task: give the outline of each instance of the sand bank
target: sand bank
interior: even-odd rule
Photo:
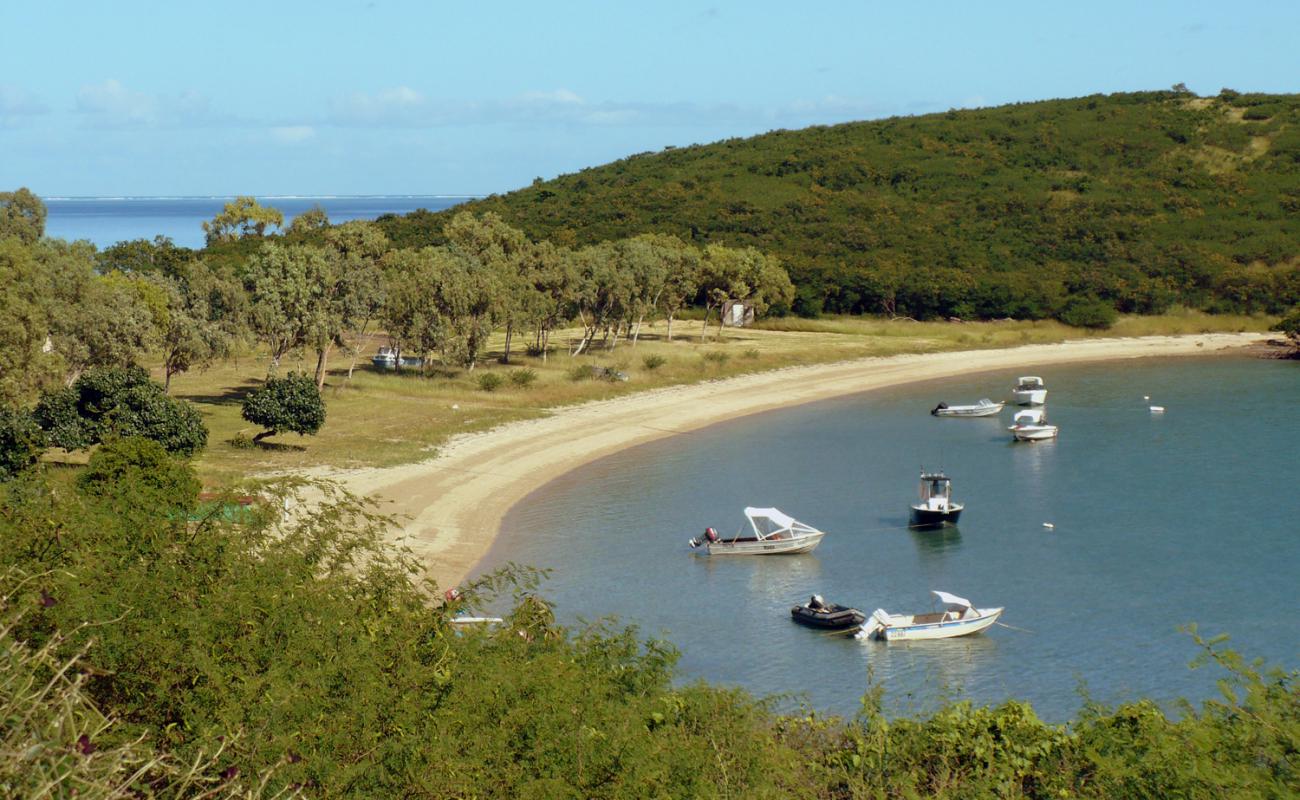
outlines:
[[[557,409],[544,418],[507,424],[486,432],[454,437],[434,459],[409,465],[329,473],[352,491],[380,499],[381,509],[407,521],[397,537],[420,557],[439,586],[450,587],[465,579],[489,549],[508,510],[527,495],[562,474],[621,449],[754,413],[911,382],[1006,369],[1005,386],[1032,367],[1156,356],[1197,355],[1252,344],[1267,338],[1266,334],[1205,334],[1191,336],[1080,340],[1051,345],[873,358],[771,371],[722,380],[644,392],[616,399]]]

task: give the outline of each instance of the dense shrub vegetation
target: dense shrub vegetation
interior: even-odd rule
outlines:
[[[1164,92],[1095,96],[805,129],[637,155],[468,205],[473,212],[494,211],[529,235],[572,247],[648,231],[672,234],[700,247],[710,243],[755,247],[781,258],[797,288],[794,311],[903,314],[914,317],[1046,317],[1059,315],[1070,294],[1098,297],[1120,312],[1156,313],[1176,304],[1214,311],[1279,313],[1300,301],[1300,213],[1300,96],[1225,93],[1214,99]],[[408,246],[441,241],[446,214],[416,213],[379,222],[393,242]]]
[[[282,378],[271,378],[261,387],[249,393],[243,401],[241,414],[244,419],[266,429],[254,436],[254,441],[283,432],[293,432],[302,435],[315,434],[325,422],[326,410],[316,383],[307,375],[292,372]]]
[[[1171,719],[1146,701],[1113,709],[1090,706],[1069,726],[1045,724],[1020,702],[988,709],[955,702],[924,718],[886,718],[879,690],[869,693],[856,720],[777,715],[740,690],[674,685],[672,648],[605,623],[570,631],[557,625],[528,573],[514,571],[487,577],[450,602],[415,580],[420,571],[409,555],[382,544],[387,522],[362,502],[330,488],[293,483],[259,486],[256,510],[235,523],[199,504],[193,472],[151,441],[118,439],[101,446],[82,479],[71,486],[33,470],[0,487],[0,559],[6,624],[0,627],[0,663],[11,667],[0,682],[6,719],[0,778],[8,788],[29,786],[35,766],[54,775],[87,775],[79,796],[111,796],[93,789],[147,763],[159,795],[178,785],[222,787],[230,794],[298,790],[313,797],[1077,797],[1281,797],[1299,792],[1300,674],[1264,673],[1210,641],[1203,658],[1226,668],[1223,697]],[[512,601],[504,626],[484,628],[453,625],[450,615],[503,593]],[[292,500],[309,489],[319,501],[308,512]]]

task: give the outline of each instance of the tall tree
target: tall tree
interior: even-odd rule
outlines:
[[[508,363],[514,333],[532,323],[537,304],[533,302],[533,288],[527,272],[537,253],[535,247],[522,232],[506,224],[498,215],[491,213],[479,217],[463,212],[455,215],[444,231],[450,249],[477,261],[481,268],[490,273],[497,292],[497,301],[493,316],[497,324],[505,326],[505,344],[502,361]]]
[[[699,290],[701,256],[698,249],[684,242],[676,236],[651,234],[651,240],[665,266],[665,275],[663,291],[660,299],[667,324],[667,340],[672,341],[672,324],[677,314],[695,297]]]
[[[228,353],[233,334],[229,319],[223,318],[221,299],[231,293],[234,287],[211,273],[198,261],[176,277],[153,279],[165,293],[166,306],[157,322],[160,344],[164,361],[164,390],[169,392],[172,376],[196,368],[203,368]]]
[[[315,377],[318,389],[323,386],[330,349],[336,345],[353,354],[349,377],[355,367],[358,342],[378,315],[384,301],[383,282],[380,261],[389,246],[387,238],[373,222],[350,221],[326,230],[324,234],[328,270],[323,285],[322,310],[310,335],[318,357]]]
[[[255,334],[269,347],[271,360],[269,372],[274,373],[285,353],[304,344],[324,327],[319,318],[324,314],[324,294],[329,272],[329,255],[323,248],[298,244],[288,245],[266,242],[251,260],[245,277],[249,286],[251,323]]]
[[[121,241],[102,250],[96,257],[98,271],[102,273],[114,270],[129,274],[150,275],[159,275],[176,278],[195,257],[192,249],[177,246],[170,237],[158,235],[153,240],[143,239]]]
[[[0,192],[0,240],[12,236],[27,244],[33,244],[43,237],[47,210],[42,201],[27,188],[23,187],[11,192]]]
[[[441,348],[444,361],[473,370],[484,350],[498,317],[501,292],[500,274],[465,252],[449,248],[433,248],[428,251],[433,271],[432,300],[439,317],[443,333]]]
[[[330,223],[327,212],[318,204],[293,218],[286,230],[286,234],[293,236],[304,236],[311,233],[329,229]]]
[[[52,329],[51,317],[55,312],[43,266],[31,248],[15,237],[0,239],[0,404],[25,402],[33,399],[39,391],[57,385],[65,366],[62,356],[54,350],[49,335]]]
[[[284,221],[283,214],[277,209],[259,204],[256,199],[250,196],[240,196],[225,205],[222,211],[211,220],[202,223],[207,245],[217,244],[244,237],[263,237],[268,227],[280,228]]]
[[[397,368],[401,370],[401,358],[404,353],[418,354],[427,361],[429,354],[440,346],[443,334],[440,318],[432,300],[432,288],[437,281],[431,250],[402,249],[388,252],[380,262],[384,302],[377,318],[388,336],[390,345],[397,354]]]
[[[631,293],[631,278],[627,271],[621,269],[616,248],[612,243],[601,243],[578,251],[575,255],[575,281],[572,296],[573,312],[583,326],[583,336],[571,354],[578,355],[586,351],[596,336],[604,331],[608,337],[609,329],[622,319]]]

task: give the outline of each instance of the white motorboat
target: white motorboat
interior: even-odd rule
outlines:
[[[385,346],[381,346],[376,354],[371,358],[372,364],[382,370],[394,370],[399,367],[423,367],[424,359],[420,357],[401,356],[395,348]]]
[[[1041,377],[1033,376],[1025,376],[1017,378],[1017,385],[1013,391],[1013,401],[1018,405],[1043,405],[1046,401],[1047,391]]]
[[[946,606],[944,611],[922,614],[890,614],[882,609],[877,609],[860,627],[854,634],[855,638],[873,638],[886,641],[943,639],[979,633],[996,622],[1004,608],[977,609],[967,599],[936,590],[931,593]]]
[[[812,551],[819,543],[826,533],[795,519],[775,508],[745,507],[744,512],[749,522],[752,535],[742,537],[743,527],[733,539],[721,539],[714,528],[707,528],[701,537],[689,540],[690,547],[712,555],[760,555],[805,553]]]
[[[968,417],[983,417],[994,416],[1001,412],[1005,404],[1004,402],[994,402],[987,398],[985,398],[972,405],[950,405],[941,402],[930,413],[935,416]]]
[[[1046,424],[1045,410],[1036,408],[1018,411],[1013,417],[1013,424],[1007,428],[1017,441],[1036,441],[1054,439],[1058,436],[1058,429],[1056,425]]]
[[[953,502],[951,480],[942,472],[922,472],[920,478],[920,503],[911,506],[909,527],[916,529],[938,528],[957,523],[965,504]]]

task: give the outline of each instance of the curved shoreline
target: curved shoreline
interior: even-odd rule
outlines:
[[[672,387],[557,409],[544,418],[509,423],[485,432],[453,437],[435,459],[408,465],[328,473],[354,493],[376,497],[383,511],[409,520],[396,538],[413,551],[439,586],[450,587],[464,580],[489,550],[508,511],[530,493],[563,474],[622,449],[754,413],[915,382],[1002,369],[1021,374],[1030,367],[1159,356],[1200,355],[1261,342],[1267,334],[1243,333],[1086,340],[994,350],[959,351],[871,358],[756,373],[718,381]]]

